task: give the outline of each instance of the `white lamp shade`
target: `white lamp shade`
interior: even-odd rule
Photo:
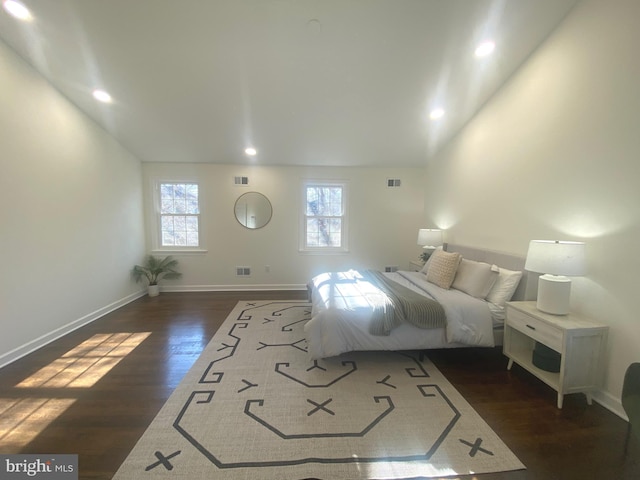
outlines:
[[[417,242],[418,245],[428,247],[437,247],[442,245],[442,231],[438,229],[420,229],[419,232]]]
[[[568,276],[577,276],[584,275],[585,271],[585,244],[582,242],[539,240],[532,240],[530,243],[525,265],[525,269],[529,271],[546,274]]]

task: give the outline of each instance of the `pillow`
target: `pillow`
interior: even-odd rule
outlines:
[[[469,260],[462,258],[455,276],[452,287],[476,298],[483,299],[487,296],[496,282],[498,275],[498,267],[486,263]]]
[[[513,295],[517,287],[522,276],[522,272],[509,270],[500,267],[499,270],[497,279],[486,298],[486,300],[499,306],[505,306],[505,303],[509,301]]]
[[[449,289],[454,279],[461,257],[459,253],[446,252],[442,250],[436,250],[430,258],[430,264],[427,273],[427,281],[445,289]]]

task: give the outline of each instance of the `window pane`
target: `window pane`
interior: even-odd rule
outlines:
[[[162,219],[161,227],[162,231],[173,231],[174,227],[173,226],[173,217],[171,216],[163,216]]]
[[[197,233],[198,231],[198,217],[189,216],[187,217],[186,218],[186,228],[187,232],[193,232]]]
[[[308,233],[317,233],[319,230],[318,224],[318,220],[315,218],[308,218],[307,221],[307,229],[306,229]]]
[[[161,184],[161,189],[160,187],[161,194],[161,198],[164,199],[172,199],[174,198],[173,189],[173,184]]]
[[[329,209],[328,215],[336,216],[340,216],[343,214],[342,207],[342,189],[333,189],[328,207]]]
[[[174,223],[174,227],[175,231],[186,231],[186,224],[185,217],[183,216],[175,216],[173,217]]]
[[[186,200],[186,204],[185,213],[192,214],[198,214],[199,212],[198,200],[197,198],[193,199],[188,197]]]
[[[192,247],[200,245],[199,244],[199,239],[198,232],[190,232],[188,231],[186,235],[187,241],[187,246],[192,246]]]
[[[318,221],[318,246],[330,246],[330,241],[329,232],[327,226],[327,220],[321,217]]]
[[[317,189],[313,187],[307,187],[306,204],[306,215],[318,215],[318,202]]]
[[[167,231],[163,231],[162,234],[162,245],[165,246],[171,246],[175,245],[175,240],[173,234],[173,232]]]
[[[174,202],[174,213],[181,214],[186,213],[186,201],[183,197],[182,199],[177,198]]]
[[[306,236],[306,245],[310,247],[315,247],[319,246],[319,238],[317,232],[308,232]]]
[[[174,208],[173,199],[162,199],[161,202],[161,213],[165,214],[166,213],[174,213]]]
[[[175,246],[187,246],[186,237],[186,232],[182,231],[183,232],[176,231],[175,234]]]
[[[175,245],[173,217],[169,216],[163,216],[161,223],[161,228],[162,246],[170,246]]]
[[[175,184],[174,187],[174,195],[176,199],[185,199],[186,197],[186,185],[184,184]]]
[[[198,210],[198,186],[194,183],[189,183],[186,187],[186,198],[187,206],[186,213],[200,213]]]
[[[341,227],[342,223],[341,219],[331,218],[326,220],[327,242],[327,246],[337,247],[341,247]]]
[[[342,219],[338,218],[330,218],[332,219],[327,219],[328,221],[328,227],[331,232],[334,233],[336,232],[339,233],[341,232],[342,223]]]
[[[341,245],[341,234],[339,233],[332,233],[331,232],[330,237],[331,246],[336,247],[340,247]]]

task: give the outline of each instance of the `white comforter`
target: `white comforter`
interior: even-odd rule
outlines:
[[[437,300],[444,307],[447,318],[447,328],[431,329],[421,329],[405,323],[391,331],[390,336],[376,336],[369,334],[369,321],[373,310],[368,299],[355,290],[354,283],[360,275],[355,270],[350,272],[328,273],[314,277],[312,318],[304,327],[310,355],[314,359],[334,356],[345,352],[359,350],[403,350],[467,346],[494,346],[492,319],[487,302],[477,299],[457,290],[446,290],[426,281],[426,277],[418,272],[398,272],[386,274],[393,280],[417,292]],[[363,285],[359,282],[359,290],[365,289],[370,298],[379,294],[373,285]]]

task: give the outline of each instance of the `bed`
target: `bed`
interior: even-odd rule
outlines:
[[[509,254],[457,245],[446,245],[442,252],[436,251],[422,271],[400,271],[383,274],[367,271],[328,272],[315,276],[309,284],[312,307],[311,318],[305,326],[309,355],[315,359],[335,356],[351,351],[432,349],[439,348],[490,347],[502,344],[505,301],[535,299],[537,284],[524,269],[525,258]],[[426,302],[418,312],[437,310],[431,302],[435,301],[444,314],[444,321],[437,314],[424,325],[413,324],[423,314],[414,313],[413,318],[404,310],[422,299]],[[399,314],[404,321],[393,323]]]

